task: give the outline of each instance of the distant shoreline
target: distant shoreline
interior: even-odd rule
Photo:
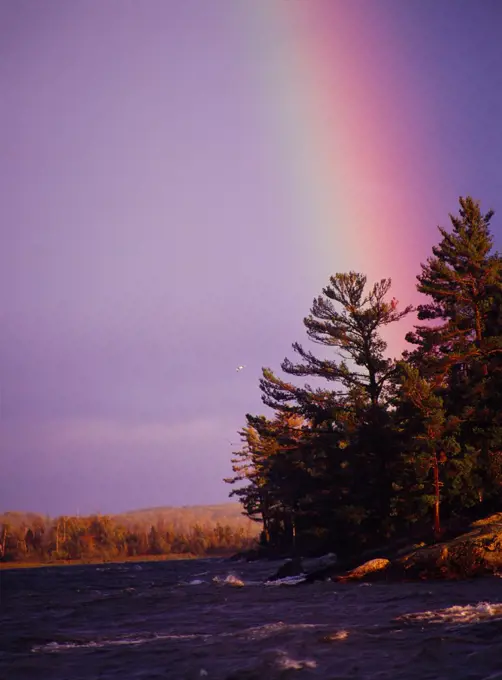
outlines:
[[[186,559],[191,557],[234,554],[252,548],[258,539],[258,528],[255,522],[243,516],[240,505],[230,506],[199,506],[196,511],[192,508],[171,509],[167,508],[150,509],[120,516],[93,515],[89,516],[62,516],[52,519],[31,513],[0,513],[0,569],[25,567],[30,568],[48,566],[115,562]]]
[[[58,567],[79,566],[94,565],[98,566],[103,565],[154,562],[206,559],[214,559],[229,558],[233,553],[228,554],[206,555],[182,554],[158,555],[147,555],[124,558],[110,559],[104,559],[100,558],[92,559],[58,560],[48,562],[24,561],[0,562],[0,571],[19,569],[34,569],[48,567]]]

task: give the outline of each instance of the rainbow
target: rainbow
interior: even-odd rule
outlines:
[[[419,301],[414,285],[420,262],[429,255],[435,234],[435,224],[425,223],[422,204],[429,182],[434,182],[433,160],[427,156],[427,127],[430,117],[420,90],[420,78],[409,63],[403,65],[400,53],[405,49],[387,3],[328,0],[254,0],[248,4],[249,47],[258,63],[257,95],[265,111],[273,157],[297,217],[296,223],[313,235],[305,258],[315,264],[319,287],[327,283],[327,277],[336,271],[356,270],[366,274],[370,283],[388,276],[393,279],[393,293],[403,305]],[[387,336],[390,351],[398,353],[403,347],[404,328],[390,330]]]

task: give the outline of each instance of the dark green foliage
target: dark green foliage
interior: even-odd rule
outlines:
[[[298,385],[265,368],[260,383],[264,403],[276,413],[272,419],[249,415],[241,436],[244,445],[233,460],[236,477],[226,481],[243,483],[231,493],[240,499],[247,515],[263,523],[262,544],[278,552],[311,552],[333,549],[345,553],[378,546],[384,541],[441,533],[445,524],[457,517],[500,509],[502,475],[502,258],[492,251],[490,224],[494,212],[482,213],[478,202],[469,197],[460,199],[459,216],[450,215],[451,231],[439,228],[441,239],[418,277],[418,289],[426,299],[417,309],[420,323],[406,338],[413,347],[398,363],[387,358],[381,331],[413,310],[409,306],[398,312],[396,299],[387,300],[391,280],[382,280],[366,291],[366,277],[358,273],[336,274],[315,301],[304,323],[309,340],[324,347],[325,356],[320,357],[296,342],[293,347],[301,362],[283,361],[282,371],[293,378],[312,377],[323,386]]]
[[[366,276],[352,272],[333,276],[321,296],[314,300],[311,313],[304,321],[309,337],[315,342],[328,348],[333,358],[320,359],[297,343],[292,346],[303,361],[297,365],[285,358],[281,368],[292,376],[314,376],[335,384],[335,389],[299,387],[278,377],[269,369],[264,369],[260,386],[263,392],[263,401],[277,412],[273,420],[247,416],[248,426],[241,434],[245,445],[233,460],[236,476],[230,483],[247,480],[249,484],[231,492],[241,498],[246,512],[263,520],[265,542],[279,550],[318,549],[335,544],[339,550],[350,549],[354,542],[370,543],[389,531],[388,523],[378,520],[383,514],[389,514],[392,494],[392,469],[394,452],[389,437],[389,418],[386,409],[390,380],[395,371],[395,363],[383,356],[387,345],[380,334],[382,328],[399,320],[411,311],[411,306],[398,312],[396,299],[386,300],[390,287],[390,280],[382,280],[366,292]]]
[[[494,211],[482,214],[479,203],[469,197],[460,199],[459,217],[451,216],[452,232],[439,228],[442,239],[439,245],[433,247],[433,255],[422,268],[422,272],[418,277],[418,290],[429,298],[429,302],[418,307],[418,319],[440,321],[433,326],[419,326],[407,339],[416,346],[415,357],[427,369],[442,379],[448,378],[449,387],[455,388],[463,381],[468,363],[470,373],[485,374],[484,366],[500,345],[498,317],[501,289],[502,261],[497,253],[491,253],[492,241],[489,226]]]

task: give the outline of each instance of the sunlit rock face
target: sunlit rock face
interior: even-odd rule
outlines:
[[[391,563],[388,559],[382,558],[377,558],[366,562],[342,575],[336,576],[335,579],[340,582],[364,580],[370,576],[374,576],[378,572],[382,572],[388,568]]]
[[[468,578],[485,574],[493,574],[502,569],[502,514],[498,514],[476,522],[472,524],[472,530],[449,541],[416,550],[395,560],[392,565],[392,572],[396,577],[409,578],[432,578],[447,579]]]

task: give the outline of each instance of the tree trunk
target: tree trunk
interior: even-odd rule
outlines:
[[[2,541],[1,548],[1,552],[0,557],[4,557],[5,556],[6,546],[7,535],[8,533],[7,529],[4,525],[3,530]]]
[[[481,349],[482,339],[482,335],[481,314],[478,305],[475,305],[475,321],[476,343],[477,349]],[[488,366],[484,361],[482,365],[482,370],[483,376],[488,376]]]
[[[439,470],[438,463],[437,454],[435,454],[433,459],[434,479],[435,492],[434,515],[434,533],[436,538],[440,537],[441,532],[440,523],[440,493]]]

